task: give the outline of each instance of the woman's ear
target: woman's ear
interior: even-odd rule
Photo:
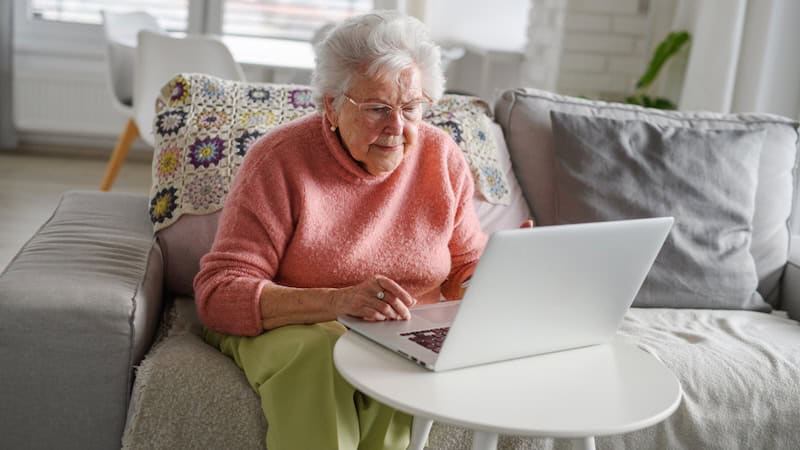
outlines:
[[[333,97],[329,96],[324,96],[323,99],[325,113],[326,117],[334,130],[338,126],[337,122],[338,120],[338,116],[333,106]]]

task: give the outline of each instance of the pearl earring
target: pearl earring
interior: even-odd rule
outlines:
[[[330,128],[331,131],[334,132],[336,131],[337,127],[335,125],[331,125]]]

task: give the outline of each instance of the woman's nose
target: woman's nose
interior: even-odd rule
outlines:
[[[388,114],[387,122],[385,126],[388,131],[392,131],[399,132],[403,127],[405,120],[402,114],[402,109],[394,109]]]

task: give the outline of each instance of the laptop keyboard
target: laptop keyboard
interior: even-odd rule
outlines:
[[[405,337],[414,342],[438,354],[441,348],[443,342],[449,330],[449,327],[444,327],[440,328],[437,328],[425,330],[421,330],[412,332],[402,333],[400,335]]]

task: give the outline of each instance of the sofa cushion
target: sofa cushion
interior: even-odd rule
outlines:
[[[137,373],[137,381],[132,393],[131,408],[122,439],[122,448],[126,450],[159,449],[188,449],[192,448],[257,450],[264,449],[267,426],[258,395],[249,385],[242,371],[232,360],[204,342],[199,336],[177,326],[172,328],[164,339],[155,346],[142,363]],[[184,304],[183,309],[195,309],[192,299],[177,299]]]
[[[556,171],[555,210],[557,223],[578,223],[674,215],[676,222],[636,298],[634,306],[770,310],[756,290],[758,280],[752,256],[749,252],[759,158],[765,132],[761,130],[703,130],[657,125],[635,120],[619,120],[568,114],[552,111],[551,117],[555,141]]]
[[[795,427],[800,421],[800,375],[796,369],[800,364],[797,344],[800,340],[800,327],[781,313],[764,314],[747,311],[726,311],[687,309],[632,308],[623,320],[618,337],[634,344],[655,356],[678,377],[682,387],[683,398],[676,412],[658,424],[629,433],[597,437],[597,449],[703,449],[708,448],[789,449],[800,448],[800,435]],[[199,324],[192,299],[176,299],[167,336],[145,359],[139,372],[123,442],[124,449],[173,448],[263,448],[267,424],[263,417],[258,396],[233,361],[202,341],[197,335]],[[452,450],[470,448],[471,430],[435,421],[426,447],[439,450]],[[574,447],[570,440],[502,435],[497,448],[556,450]],[[769,367],[769,376],[764,376],[764,369]]]
[[[792,209],[795,182],[794,177],[798,140],[798,122],[777,116],[765,114],[723,114],[707,112],[686,112],[653,110],[630,105],[588,100],[555,94],[535,89],[505,91],[495,106],[496,119],[503,128],[517,177],[538,225],[548,225],[556,223],[554,206],[555,168],[554,141],[549,112],[554,111],[623,120],[640,120],[659,126],[681,127],[699,130],[718,129],[764,129],[766,133],[760,156],[751,248],[759,281],[758,291],[774,307],[779,299],[779,281],[787,259],[789,236],[789,220]]]
[[[316,113],[316,105],[312,102],[310,88],[306,86],[240,82],[225,80],[201,74],[180,74],[165,85],[157,101],[158,112],[154,124],[156,150],[153,162],[153,180],[149,213],[165,257],[165,286],[173,293],[192,296],[192,281],[199,268],[199,260],[211,246],[219,217],[218,212],[222,207],[232,179],[238,170],[250,145],[274,127],[307,114]],[[502,224],[492,226],[505,227],[508,221],[497,219],[514,200],[513,215],[504,216],[509,218],[529,213],[523,211],[517,181],[507,177],[511,170],[501,162],[508,159],[504,143],[496,140],[489,106],[478,98],[456,95],[445,95],[423,119],[449,133],[463,151],[476,184],[476,204],[486,204],[483,209]]]
[[[681,309],[632,308],[626,316],[619,330],[622,337],[655,356],[680,379],[684,397],[673,415],[657,425],[637,432],[605,437],[604,448],[715,449],[800,449],[800,436],[797,425],[800,421],[800,372],[800,355],[797,344],[800,340],[800,326],[781,312],[766,314],[749,311]]]

